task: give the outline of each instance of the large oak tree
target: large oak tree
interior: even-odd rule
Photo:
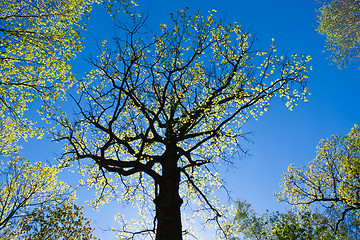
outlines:
[[[64,162],[79,160],[83,173],[87,173],[89,184],[96,183],[100,190],[100,199],[110,189],[105,186],[112,186],[114,192],[118,191],[112,184],[121,182],[124,190],[121,197],[133,201],[143,202],[143,206],[149,206],[152,199],[155,206],[154,226],[132,232],[127,228],[123,233],[131,237],[138,233],[155,234],[157,240],[182,239],[181,205],[185,202],[188,206],[190,200],[198,201],[202,208],[211,211],[209,218],[217,220],[221,217],[222,213],[212,195],[219,177],[215,169],[228,155],[235,151],[243,134],[241,126],[251,117],[257,117],[266,111],[272,98],[277,97],[284,99],[287,106],[291,109],[297,100],[306,99],[306,81],[308,68],[306,64],[311,58],[303,55],[278,56],[273,42],[268,50],[262,51],[254,48],[254,40],[249,33],[242,31],[238,23],[227,25],[213,16],[213,11],[204,17],[198,13],[191,15],[185,9],[172,15],[170,24],[162,24],[160,34],[150,33],[144,26],[143,18],[139,18],[126,25],[117,23],[114,42],[104,43],[99,58],[89,60],[96,67],[78,84],[78,95],[72,95],[78,107],[77,113],[70,119],[63,117],[58,121],[64,128],[55,134],[55,139],[65,141]],[[116,173],[117,180],[111,177],[111,173]]]

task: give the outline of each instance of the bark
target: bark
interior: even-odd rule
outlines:
[[[181,213],[180,208],[183,202],[179,194],[180,174],[180,170],[177,166],[178,156],[177,157],[176,147],[166,151],[163,156],[162,167],[162,172],[163,174],[159,183],[159,193],[154,202],[156,206],[157,229],[156,232],[156,240],[182,240],[182,236]]]

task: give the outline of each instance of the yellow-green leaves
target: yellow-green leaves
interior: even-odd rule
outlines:
[[[19,230],[19,232],[10,232],[4,237],[7,239],[34,239],[38,240],[45,239],[76,239],[87,240],[98,239],[92,235],[93,229],[90,225],[91,220],[85,218],[82,208],[68,201],[62,201],[53,206],[48,205],[37,207],[28,215],[23,217],[17,222],[18,226],[15,230]]]
[[[91,235],[93,230],[90,226],[90,220],[84,218],[84,213],[81,208],[74,204],[75,197],[75,192],[67,185],[58,179],[57,175],[60,170],[58,166],[49,166],[39,162],[32,164],[25,160],[19,154],[13,153],[11,157],[2,157],[0,168],[0,239],[62,239],[66,238],[73,239],[97,239]]]
[[[345,67],[349,62],[359,60],[360,56],[359,50],[360,44],[360,17],[359,13],[360,9],[360,2],[357,0],[343,0],[337,1],[333,0],[326,3],[320,8],[319,24],[317,31],[321,34],[326,36],[326,50],[330,51],[333,62],[337,64],[339,68]]]
[[[36,99],[46,102],[42,111],[46,111],[56,99],[62,98],[66,89],[71,86],[72,78],[68,61],[74,58],[82,48],[80,33],[83,23],[81,19],[82,15],[88,14],[91,0],[63,0],[57,1],[53,0],[27,1],[3,0],[0,4],[0,19],[1,23],[0,34],[0,114],[1,128],[4,128],[9,135],[17,136],[14,140],[31,135],[39,131],[30,127],[34,123],[23,118],[24,114],[28,107],[29,103]],[[9,140],[1,138],[2,146]],[[9,122],[11,122],[11,128],[5,129]]]
[[[319,204],[331,210],[332,214],[335,219],[342,219],[348,215],[356,215],[360,205],[360,197],[359,193],[360,183],[360,128],[356,124],[351,130],[349,134],[344,137],[334,135],[329,139],[321,141],[317,148],[317,157],[305,167],[297,168],[292,165],[289,166],[288,171],[284,173],[282,181],[280,185],[284,189],[276,195],[280,201],[285,201],[295,205],[299,205],[303,208],[307,208],[311,204]],[[334,227],[337,228],[339,223]]]
[[[293,210],[285,212],[271,212],[267,211],[266,213],[259,215],[252,209],[250,204],[245,201],[237,201],[236,203],[237,211],[233,226],[229,226],[229,230],[234,230],[243,235],[243,239],[254,239],[269,240],[290,239],[305,240],[314,239],[321,240],[350,239],[352,232],[345,228],[342,233],[345,238],[336,238],[336,234],[332,233],[329,224],[331,220],[327,219],[325,215],[317,212],[305,211],[293,211]]]
[[[74,97],[79,110],[73,123],[64,118],[58,120],[64,131],[55,134],[56,140],[65,140],[65,161],[90,159],[82,162],[81,171],[88,176],[87,186],[99,189],[99,199],[107,202],[106,196],[112,197],[120,183],[124,186],[122,198],[141,206],[159,196],[159,186],[164,176],[165,169],[170,160],[175,167],[171,170],[180,171],[181,185],[177,187],[186,204],[200,210],[195,214],[218,220],[226,211],[212,195],[222,186],[221,178],[213,167],[222,163],[238,149],[239,141],[243,136],[242,127],[249,117],[257,118],[267,110],[271,100],[275,97],[285,98],[290,109],[297,101],[306,99],[306,88],[309,57],[295,54],[287,57],[278,56],[273,40],[267,50],[254,50],[255,40],[237,24],[225,24],[215,16],[215,11],[210,11],[205,17],[198,12],[189,15],[190,10],[185,9],[171,16],[171,21],[160,25],[159,35],[144,33],[142,29],[144,23],[137,19],[134,24],[117,26],[114,41],[104,44],[98,58],[92,60],[94,67],[78,85],[78,96]],[[117,173],[119,180],[111,182],[112,175],[107,172]],[[173,152],[173,159],[169,160],[168,152]],[[201,211],[210,208],[209,212]]]
[[[83,214],[78,207],[73,204],[75,197],[74,193],[68,185],[58,180],[57,175],[60,169],[55,166],[50,167],[45,164],[37,163],[31,164],[18,155],[13,155],[12,158],[6,156],[7,164],[1,158],[0,175],[0,239],[42,239],[47,238],[44,236],[59,237],[56,239],[61,239],[66,236],[73,237],[87,236],[91,237],[92,230],[88,225],[90,222],[83,218]],[[76,228],[85,230],[83,233],[74,231]],[[75,217],[74,213],[81,214]]]

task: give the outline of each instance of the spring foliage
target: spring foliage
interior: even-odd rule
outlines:
[[[359,60],[360,58],[360,0],[332,0],[330,1],[326,1],[320,9],[319,24],[317,31],[321,34],[326,36],[326,50],[330,51],[332,60],[341,68],[346,66],[349,62]]]
[[[95,67],[78,86],[78,96],[73,96],[79,109],[72,122],[65,115],[57,120],[64,130],[54,133],[56,139],[66,142],[65,148],[64,161],[82,160],[81,172],[88,177],[86,182],[100,191],[95,206],[99,201],[108,202],[111,196],[119,192],[119,183],[122,187],[121,200],[138,206],[141,216],[148,216],[152,211],[149,203],[160,196],[165,178],[172,182],[168,175],[170,171],[174,171],[173,180],[179,173],[180,180],[178,184],[180,196],[184,201],[184,205],[193,207],[192,214],[215,220],[219,220],[226,210],[212,194],[221,187],[221,178],[215,168],[237,149],[239,139],[243,136],[241,126],[251,117],[257,118],[266,112],[272,98],[277,97],[284,99],[286,105],[290,110],[300,100],[306,100],[306,85],[309,56],[300,55],[282,56],[277,55],[274,40],[268,49],[262,51],[254,49],[254,39],[236,23],[227,25],[214,17],[214,9],[206,17],[198,13],[191,15],[188,10],[181,10],[176,14],[172,14],[170,24],[161,24],[159,34],[150,35],[143,29],[144,21],[137,19],[127,25],[116,25],[116,34],[112,43],[103,42],[102,52],[98,58],[89,60]],[[141,227],[125,228],[123,232],[127,236],[138,233],[154,234],[154,220],[150,219]],[[175,153],[170,161],[169,152]]]
[[[83,25],[81,17],[90,11],[90,1],[86,0],[2,0],[0,4],[0,120],[1,136],[0,145],[1,151],[5,154],[13,147],[17,140],[22,138],[26,139],[34,135],[41,136],[39,129],[33,128],[34,121],[27,119],[24,115],[30,103],[36,99],[43,102],[45,108],[52,108],[51,103],[63,96],[65,91],[71,84],[72,78],[68,61],[74,58],[79,51],[83,48],[80,35]]]
[[[60,170],[56,167],[49,167],[40,163],[32,164],[20,156],[21,147],[17,143],[21,138],[26,140],[30,137],[35,136],[41,137],[42,131],[34,126],[35,120],[28,120],[28,116],[34,117],[34,114],[26,114],[30,104],[34,103],[39,112],[50,113],[53,109],[56,100],[62,99],[73,80],[70,70],[69,60],[74,59],[77,53],[83,48],[80,34],[84,27],[84,17],[89,15],[94,0],[1,0],[0,5],[0,158],[1,169],[0,176],[1,180],[0,189],[0,239],[45,239],[49,237],[59,239],[69,238],[84,239],[90,239],[92,230],[89,225],[89,221],[83,217],[83,211],[73,203],[75,197],[73,191],[65,184],[57,179],[56,175]]]
[[[236,229],[240,236],[233,239],[246,239],[267,240],[290,239],[308,240],[312,239],[327,240],[336,240],[335,235],[333,234],[328,226],[329,220],[323,215],[319,213],[315,213],[308,211],[298,212],[300,211],[276,212],[269,212],[259,215],[252,209],[251,205],[245,201],[237,201],[236,204],[237,211],[235,216],[234,223],[231,227]],[[340,238],[345,240],[350,238]]]
[[[44,164],[39,163],[31,164],[23,159],[18,155],[6,158],[9,162],[1,164],[0,175],[0,239],[46,239],[49,237],[52,239],[93,239],[92,233],[93,229],[90,226],[90,221],[84,218],[82,209],[74,204],[75,195],[68,185],[63,182],[59,181],[56,175],[60,170],[56,167],[50,167]]]
[[[333,227],[336,232],[340,223],[348,218],[357,220],[360,207],[360,161],[360,129],[356,124],[345,137],[335,135],[328,139],[321,141],[317,148],[317,157],[306,166],[298,168],[293,165],[290,165],[287,172],[283,175],[281,186],[283,190],[277,194],[278,199],[294,205],[298,205],[304,208],[307,208],[313,205],[321,206],[329,215],[337,219],[336,223]]]

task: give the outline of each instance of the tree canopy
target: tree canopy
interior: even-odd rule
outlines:
[[[71,84],[71,78],[69,60],[74,58],[79,51],[83,48],[80,34],[84,23],[81,19],[83,15],[89,12],[91,0],[3,0],[0,4],[0,120],[1,135],[0,146],[2,151],[8,151],[18,139],[31,137],[35,134],[39,135],[39,131],[31,127],[34,122],[23,116],[29,105],[35,98],[41,101],[48,107],[55,100],[64,96],[64,92]]]
[[[200,215],[206,215],[208,219],[219,220],[223,213],[223,208],[211,194],[221,186],[220,177],[216,170],[217,165],[230,160],[227,156],[235,151],[242,136],[242,126],[250,116],[256,118],[266,111],[272,98],[277,97],[284,99],[287,107],[292,109],[297,100],[306,99],[306,81],[310,57],[302,55],[278,56],[273,42],[268,50],[258,50],[254,48],[254,38],[247,32],[243,31],[237,23],[227,25],[214,17],[214,11],[210,11],[206,17],[199,13],[189,14],[189,10],[181,10],[176,14],[172,14],[170,23],[161,25],[160,34],[154,34],[143,28],[145,18],[134,18],[130,24],[116,24],[116,32],[114,42],[104,43],[99,58],[89,60],[95,67],[78,85],[78,95],[72,95],[79,109],[75,116],[68,118],[64,115],[56,119],[63,129],[54,133],[56,139],[65,143],[63,160],[68,163],[74,160],[81,160],[81,171],[88,176],[88,184],[99,188],[99,198],[106,201],[112,193],[116,195],[119,183],[123,188],[121,198],[139,206],[140,212],[145,215],[151,215],[149,208],[151,200],[155,203],[155,215],[142,228],[124,229],[123,234],[130,238],[137,234],[155,234],[157,239],[182,239],[181,206],[199,206],[192,213]]]
[[[238,226],[238,231],[243,235],[244,239],[255,239],[259,240],[272,239],[334,239],[328,234],[325,224],[320,224],[319,220],[320,216],[309,212],[295,212],[291,211],[283,213],[277,212],[272,213],[268,212],[259,216],[251,207],[250,203],[239,201],[237,203],[237,213],[235,217],[235,221]]]
[[[56,175],[60,170],[55,166],[51,167],[40,163],[31,164],[23,159],[18,154],[10,158],[7,157],[8,160],[6,164],[1,160],[0,181],[0,239],[49,239],[64,239],[68,238],[77,239],[93,239],[92,233],[93,229],[90,226],[90,221],[83,217],[84,213],[79,206],[74,205],[75,196],[73,190],[63,182],[59,181]]]
[[[325,35],[327,44],[326,49],[332,53],[331,58],[340,68],[345,67],[349,62],[360,59],[360,0],[332,0],[330,1],[326,1],[320,9],[319,24],[317,30],[320,34]]]
[[[21,146],[17,143],[21,139],[26,140],[32,136],[42,137],[42,130],[35,126],[34,115],[35,109],[46,116],[53,111],[56,101],[64,98],[66,90],[72,85],[74,80],[69,62],[83,49],[81,33],[85,26],[85,20],[89,15],[93,2],[103,3],[110,12],[110,4],[119,2],[122,7],[129,8],[130,1],[66,0],[2,0],[0,4],[0,172],[0,239],[67,239],[94,239],[90,225],[90,220],[84,218],[84,211],[74,203],[75,193],[69,186],[57,179],[59,166],[50,167],[40,163],[31,163],[21,156]],[[32,102],[33,111],[26,112]]]
[[[360,206],[360,162],[360,128],[356,124],[347,135],[343,137],[335,135],[328,139],[321,141],[317,148],[317,157],[306,166],[297,168],[293,165],[290,165],[287,172],[283,175],[281,186],[283,190],[277,194],[278,200],[306,208],[315,205],[322,207],[325,212],[331,217],[337,220],[333,226],[333,230],[336,232],[341,222],[349,219],[350,222],[358,219]]]
[[[251,205],[245,201],[237,201],[236,204],[237,212],[234,219],[234,224],[228,226],[236,229],[235,232],[238,232],[241,238],[234,238],[237,239],[276,240],[283,239],[285,240],[290,239],[309,240],[314,239],[324,240],[339,239],[346,240],[358,239],[358,235],[351,230],[358,228],[359,222],[354,222],[342,223],[337,234],[334,233],[330,227],[332,219],[321,213],[309,210],[301,211],[292,210],[285,212],[269,212],[259,215],[252,209]],[[352,225],[355,223],[357,226]]]

